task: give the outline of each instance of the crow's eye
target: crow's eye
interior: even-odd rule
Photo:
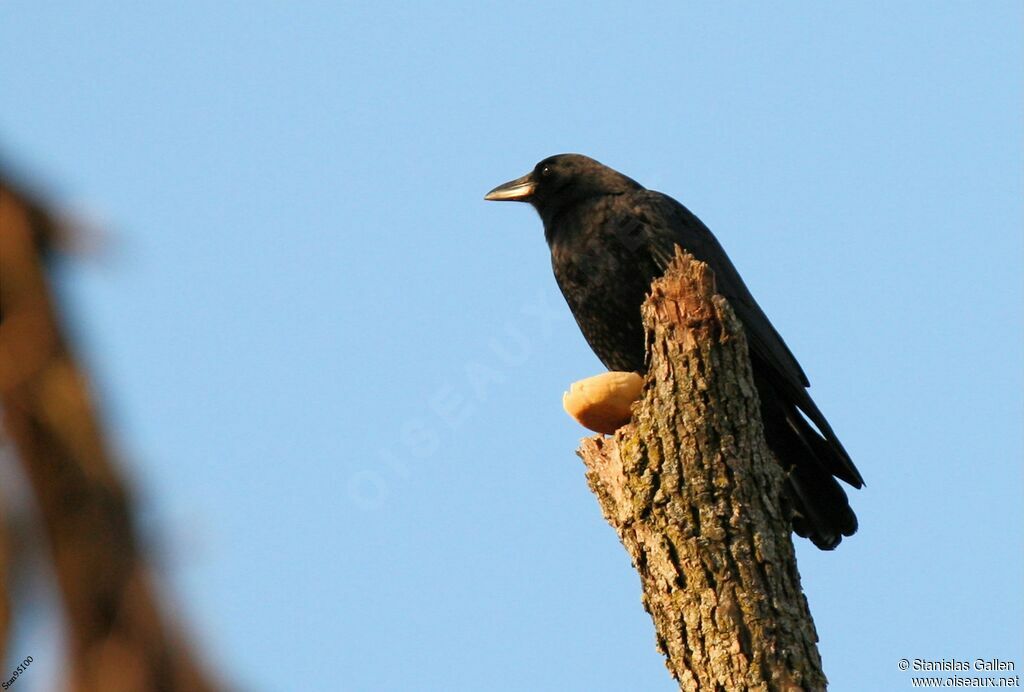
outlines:
[[[550,166],[544,166],[541,170],[541,177],[542,177],[546,178],[551,176],[552,172]]]

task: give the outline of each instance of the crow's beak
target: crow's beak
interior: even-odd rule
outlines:
[[[485,195],[485,200],[496,201],[529,201],[533,194],[536,186],[531,173],[519,178],[503,184],[495,188]]]

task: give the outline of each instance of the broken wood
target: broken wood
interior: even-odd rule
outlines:
[[[618,534],[640,576],[645,607],[654,622],[659,649],[682,690],[824,690],[827,684],[817,649],[817,636],[800,580],[791,538],[790,518],[781,499],[784,473],[766,446],[743,328],[724,297],[715,294],[714,276],[707,266],[680,250],[665,276],[655,282],[643,309],[650,366],[632,421],[609,438],[600,436],[584,439],[578,452],[585,464],[588,484],[597,497],[605,518]]]

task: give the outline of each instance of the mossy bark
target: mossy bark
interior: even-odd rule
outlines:
[[[632,421],[609,438],[594,437],[583,440],[579,452],[586,465],[586,475],[605,516],[619,536],[641,578],[644,606],[653,618],[659,647],[682,690],[825,690],[826,683],[816,645],[817,637],[797,571],[788,515],[781,499],[783,472],[766,447],[744,331],[726,300],[714,292],[714,275],[707,266],[680,250],[665,277],[656,281],[643,308],[650,368]]]

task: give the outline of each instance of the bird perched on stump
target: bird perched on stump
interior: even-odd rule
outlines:
[[[857,530],[857,519],[837,478],[859,489],[864,482],[845,449],[807,391],[809,381],[791,352],[753,297],[711,230],[684,206],[665,194],[647,189],[634,180],[584,155],[563,153],[543,160],[528,174],[492,189],[484,199],[529,202],[542,219],[556,280],[587,342],[610,371],[645,373],[645,337],[640,310],[653,281],[666,271],[678,245],[714,270],[718,292],[727,299],[743,325],[748,340],[755,384],[759,394],[766,441],[788,474],[788,490],[795,507],[794,530],[822,549],[832,549]]]

